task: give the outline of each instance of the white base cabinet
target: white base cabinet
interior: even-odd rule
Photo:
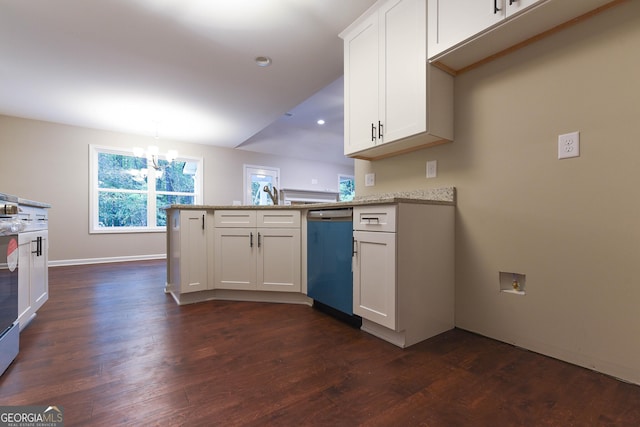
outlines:
[[[284,210],[221,210],[215,212],[214,249],[214,289],[250,290],[288,292],[301,292],[301,251],[300,212]]]
[[[353,268],[354,313],[363,318],[362,329],[401,347],[406,347],[453,328],[454,324],[454,207],[449,205],[417,204],[400,203],[396,205],[367,206],[354,208],[354,245]]]
[[[19,249],[19,256],[18,279],[19,283],[18,302],[18,317],[21,331],[35,316],[37,311],[48,299],[49,294],[48,277],[48,253],[49,243],[47,230],[39,230],[30,232],[20,233],[18,237]]]
[[[169,228],[167,236],[168,242],[168,290],[179,294],[206,290],[209,286],[209,274],[208,270],[209,260],[207,229],[209,218],[206,210],[172,210],[168,216]]]

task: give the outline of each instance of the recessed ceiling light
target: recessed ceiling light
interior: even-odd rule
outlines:
[[[259,56],[255,58],[255,60],[256,64],[261,67],[266,67],[272,64],[272,59],[266,56]]]
[[[320,118],[317,122],[318,125],[323,125],[325,124],[325,120],[321,119]]]

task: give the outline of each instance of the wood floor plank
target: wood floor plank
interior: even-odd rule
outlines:
[[[64,407],[66,426],[120,426],[145,425],[234,426],[560,426],[640,426],[640,388],[594,372],[457,329],[403,350],[306,306],[244,302],[212,301],[180,307],[163,290],[166,273],[163,261],[138,262],[50,268],[50,298],[31,325],[21,333],[20,355],[0,379],[0,405],[56,405]]]

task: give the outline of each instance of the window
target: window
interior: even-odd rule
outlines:
[[[355,193],[355,181],[353,176],[341,175],[338,176],[339,182],[339,201],[350,201],[354,199]]]
[[[90,233],[165,231],[166,223],[166,213],[162,207],[171,204],[195,204],[202,202],[202,159],[182,157],[170,162],[161,157],[157,158],[155,166],[151,159],[134,156],[132,150],[118,149],[90,146],[91,193],[90,220]]]
[[[244,171],[245,205],[272,205],[274,204],[268,192],[264,191],[265,187],[269,189],[272,193],[280,191],[279,178],[279,169],[260,166],[244,165]],[[274,197],[278,197],[275,193]]]

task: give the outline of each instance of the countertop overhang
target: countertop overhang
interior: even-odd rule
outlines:
[[[253,205],[189,205],[175,204],[167,206],[163,209],[170,210],[232,210],[281,209],[288,209],[305,210],[351,208],[349,207],[383,204],[410,203],[419,204],[429,204],[452,205],[456,205],[456,194],[455,187],[446,187],[442,188],[428,189],[405,192],[388,193],[357,197],[353,201],[284,205],[255,206]]]

